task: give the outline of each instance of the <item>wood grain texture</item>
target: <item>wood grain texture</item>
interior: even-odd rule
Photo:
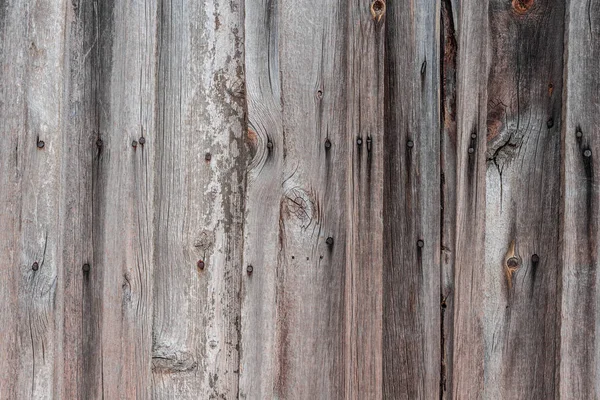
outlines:
[[[44,399],[52,397],[55,390],[55,377],[61,375],[61,329],[62,299],[61,282],[60,221],[61,195],[62,123],[65,113],[63,91],[64,2],[48,2],[12,1],[0,5],[0,108],[1,165],[0,170],[0,227],[0,249],[2,281],[0,292],[1,309],[0,318],[0,398],[5,399],[28,398]]]
[[[439,397],[441,357],[440,344],[440,200],[439,53],[439,5],[424,1],[414,3],[402,2],[389,4],[386,19],[386,56],[384,164],[383,217],[385,224],[383,235],[383,398],[408,399],[430,399]]]
[[[569,2],[567,13],[566,56],[564,74],[564,122],[562,130],[563,174],[563,184],[562,188],[564,212],[561,226],[562,246],[562,291],[560,299],[561,308],[560,353],[560,388],[555,389],[559,398],[590,399],[600,397],[600,339],[598,335],[600,328],[598,281],[599,239],[599,185],[597,156],[600,152],[598,140],[598,128],[600,121],[598,93],[600,89],[600,2],[591,0],[584,2]]]
[[[241,2],[233,1],[162,3],[159,8],[160,24],[158,44],[158,83],[156,132],[146,140],[145,147],[155,147],[155,157],[151,164],[155,172],[154,213],[154,321],[152,331],[152,397],[161,399],[236,398],[238,391],[238,354],[242,241],[242,222],[244,179],[247,160],[244,133],[243,31]]]
[[[209,0],[64,1],[12,0],[0,2],[0,375],[0,399],[234,399],[593,399],[600,396],[600,316],[598,307],[599,201],[597,170],[600,75],[600,1],[471,0],[407,1]]]
[[[153,179],[152,163],[154,151],[149,141],[143,146],[133,147],[131,142],[154,131],[156,86],[155,75],[155,54],[157,25],[156,2],[70,2],[67,11],[69,33],[67,37],[68,49],[65,56],[69,63],[68,121],[64,127],[69,136],[64,145],[68,163],[65,168],[66,188],[80,185],[70,201],[69,213],[65,213],[65,241],[74,247],[65,247],[65,304],[68,308],[65,317],[70,334],[65,337],[65,365],[69,366],[72,359],[78,368],[69,369],[65,379],[63,396],[87,398],[148,398],[150,393],[152,329]]]
[[[519,2],[489,1],[488,73],[486,175],[485,283],[483,288],[485,295],[485,398],[519,398],[524,392],[535,398],[555,398],[559,315],[557,286],[561,265],[559,248],[560,166],[560,142],[562,77],[563,63],[564,1]]]
[[[452,343],[452,366],[451,397],[455,399],[482,399],[484,386],[484,324],[483,305],[485,222],[485,183],[486,113],[480,110],[487,102],[486,82],[487,76],[487,50],[488,2],[462,1],[454,11],[457,35],[456,84],[456,123],[457,127],[456,148],[456,218],[454,260],[454,275]]]

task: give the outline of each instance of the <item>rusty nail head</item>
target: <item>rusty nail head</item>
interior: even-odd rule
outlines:
[[[357,145],[362,145],[362,138],[360,137],[358,137],[356,143],[357,141]]]
[[[407,143],[407,147],[409,148],[413,148],[414,146],[414,142],[412,140],[408,140]]]
[[[41,149],[42,148],[45,146],[45,142],[40,140],[38,140],[37,145],[37,147]]]
[[[585,149],[587,150],[584,150],[583,154],[585,157],[589,157],[593,154],[592,153],[590,149]]]
[[[140,137],[138,141],[140,145],[144,145],[145,143],[145,137],[141,136],[143,137]]]
[[[468,153],[470,154],[474,153],[474,149],[473,147],[469,147],[468,149]]]
[[[510,267],[517,267],[519,263],[519,261],[516,257],[512,257],[507,260],[507,265]]]
[[[83,272],[87,273],[88,272],[90,271],[90,264],[86,263],[84,264],[83,264],[82,268]]]
[[[205,265],[204,261],[203,260],[199,260],[197,263],[197,267],[200,269],[204,269]]]
[[[331,237],[328,237],[326,240],[326,244],[330,246],[333,245],[334,241],[335,240]]]
[[[38,262],[34,262],[32,265],[32,269],[33,271],[37,271],[39,269],[39,265]]]
[[[135,140],[133,140],[132,143],[132,147],[137,147],[138,142]]]
[[[252,265],[248,265],[246,269],[248,275],[251,275],[253,272],[253,267]]]
[[[533,254],[531,258],[532,262],[534,263],[538,263],[540,259],[538,255],[537,254]]]
[[[420,239],[417,242],[417,246],[420,248],[424,247],[424,241]]]

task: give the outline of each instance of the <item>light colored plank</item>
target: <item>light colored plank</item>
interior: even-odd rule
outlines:
[[[154,312],[152,366],[153,371],[152,394],[154,398],[196,399],[201,398],[236,398],[238,391],[238,351],[242,241],[242,224],[244,173],[247,162],[244,134],[243,28],[241,2],[218,1],[212,2],[165,2],[160,6],[160,28],[159,32],[157,126],[154,132],[150,131],[146,146],[155,148],[155,197]]]
[[[0,289],[2,308],[0,315],[0,399],[29,398],[44,399],[52,397],[55,390],[55,375],[61,373],[61,293],[58,278],[61,274],[60,233],[59,212],[61,205],[62,120],[64,116],[63,87],[62,77],[64,69],[63,56],[65,17],[65,2],[46,3],[22,0],[3,3],[0,7],[0,68],[2,76],[0,80],[0,163],[0,205],[2,209],[0,216],[0,256],[2,260],[1,272],[4,279]]]
[[[599,264],[599,197],[598,158],[600,146],[597,140],[600,121],[598,94],[600,90],[600,1],[569,1],[567,17],[565,84],[564,92],[565,110],[565,120],[563,131],[564,178],[563,183],[564,216],[562,222],[562,255],[563,265],[562,274],[560,350],[560,388],[558,392],[561,398],[591,399],[600,397],[600,314],[599,299],[600,275],[597,271]]]

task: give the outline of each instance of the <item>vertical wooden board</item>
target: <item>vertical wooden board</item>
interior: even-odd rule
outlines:
[[[75,171],[76,165],[67,164],[66,182],[72,184],[89,173],[91,177],[91,218],[85,217],[89,211],[81,208],[86,222],[93,226],[65,227],[65,244],[79,247],[71,235],[78,235],[92,243],[79,246],[81,253],[71,259],[66,253],[66,277],[71,281],[66,290],[67,306],[82,313],[82,326],[77,328],[75,320],[68,324],[69,329],[80,329],[83,340],[67,336],[65,346],[74,347],[69,352],[80,352],[80,382],[65,382],[65,393],[76,393],[85,398],[149,398],[151,355],[152,292],[153,150],[148,132],[154,132],[155,108],[155,55],[157,24],[155,2],[109,1],[111,2],[70,3],[69,15],[71,26],[68,57],[70,62],[68,143],[64,145],[67,153],[75,151],[82,157],[82,167],[91,169],[85,173]],[[77,223],[76,219],[70,220],[65,211],[65,224]],[[73,201],[80,202],[89,198],[82,192],[82,197]],[[146,136],[145,148],[139,140],[140,136]],[[141,143],[136,146],[131,146],[134,139]],[[81,279],[81,286],[71,283]],[[73,143],[78,143],[77,150],[72,149]]]
[[[0,150],[1,163],[0,174],[1,231],[0,235],[3,283],[0,293],[2,303],[0,345],[0,398],[51,398],[55,389],[55,373],[61,373],[57,358],[61,350],[61,327],[56,318],[61,316],[61,294],[58,279],[61,273],[58,211],[60,207],[62,136],[61,124],[64,113],[62,78],[63,70],[64,2],[51,3],[28,1],[14,1],[0,5],[0,67],[2,74],[0,85],[0,135],[3,140]]]
[[[99,53],[96,26],[98,21],[94,4],[73,2],[66,9],[65,64],[64,86],[65,90],[65,116],[62,126],[64,134],[63,147],[63,177],[62,204],[60,216],[61,227],[62,273],[59,277],[63,291],[63,315],[56,320],[63,326],[63,334],[61,358],[62,373],[56,377],[58,389],[55,393],[57,398],[75,398],[94,397],[101,386],[101,353],[100,338],[101,296],[93,294],[93,289],[100,290],[99,282],[90,280],[85,264],[90,265],[93,260],[93,214],[96,207],[93,195],[94,181],[94,172],[97,168],[99,151],[96,143],[98,139],[98,122],[95,116],[97,99],[98,81],[94,77],[98,76]]]
[[[488,398],[519,398],[525,393],[535,398],[554,398],[556,385],[555,372],[557,365],[556,343],[558,339],[557,324],[560,317],[557,307],[557,283],[561,266],[559,248],[560,164],[560,144],[564,3],[560,1],[534,2],[493,0],[489,2],[488,77],[488,102],[479,104],[479,113],[487,115],[485,262],[484,305],[485,377],[486,386],[484,396]],[[482,136],[485,131],[473,131]]]
[[[457,128],[456,147],[456,225],[454,257],[454,269],[452,359],[452,383],[450,397],[457,399],[480,399],[483,395],[484,346],[483,327],[483,304],[485,220],[485,152],[486,113],[479,109],[487,103],[486,81],[487,75],[487,40],[488,2],[470,1],[460,1],[456,21],[457,42],[456,79],[456,124]]]
[[[563,127],[563,144],[564,163],[563,189],[564,213],[562,224],[562,276],[560,350],[560,389],[558,394],[562,398],[591,399],[600,397],[600,340],[598,336],[600,316],[598,287],[600,286],[598,270],[599,250],[599,185],[597,156],[600,152],[598,140],[598,128],[600,121],[598,95],[600,88],[600,1],[579,2],[569,1],[567,18],[565,84],[563,98],[565,102],[565,123]]]
[[[152,361],[153,376],[152,395],[156,398],[233,398],[238,394],[238,351],[242,241],[242,220],[245,171],[247,160],[243,131],[244,123],[243,39],[241,2],[235,1],[195,2],[186,1],[177,3],[166,2],[161,5],[160,14],[157,124],[154,135],[150,134],[145,146],[155,147],[155,194],[154,315]]]
[[[346,54],[347,76],[345,80],[348,127],[331,125],[335,129],[346,129],[346,135],[341,137],[348,148],[349,159],[347,166],[351,183],[344,194],[348,198],[347,257],[344,274],[345,308],[345,399],[381,399],[383,387],[382,364],[382,329],[383,321],[382,306],[383,226],[382,211],[383,201],[384,129],[384,81],[386,17],[386,4],[382,1],[369,2],[364,1],[348,5]],[[341,171],[344,166],[335,166]]]
[[[439,397],[441,352],[440,347],[440,213],[439,58],[439,4],[423,1],[413,4],[408,2],[388,3],[386,15],[386,71],[383,203],[383,344],[383,398],[429,399]]]
[[[244,399],[274,398],[275,377],[277,354],[275,345],[276,315],[276,289],[277,269],[280,245],[279,238],[279,219],[280,201],[282,194],[284,147],[281,107],[281,88],[279,76],[279,21],[277,17],[278,2],[265,2],[261,0],[245,0],[244,38],[245,54],[246,94],[248,117],[247,141],[251,151],[252,159],[248,166],[244,221],[243,269],[245,276],[242,281],[239,398]]]

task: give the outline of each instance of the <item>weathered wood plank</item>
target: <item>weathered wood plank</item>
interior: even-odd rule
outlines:
[[[346,135],[341,137],[346,145],[349,159],[347,163],[351,182],[345,195],[351,200],[348,204],[347,248],[348,260],[345,266],[345,344],[345,399],[381,399],[383,394],[382,356],[383,300],[383,228],[382,209],[384,201],[384,127],[386,122],[384,102],[385,68],[386,5],[382,0],[372,2],[351,2],[348,7],[346,52],[347,56],[347,75],[345,80],[347,103],[346,109],[348,122]],[[332,81],[339,79],[339,75],[330,77]],[[335,130],[335,118],[330,124]]]
[[[345,65],[345,26],[342,21],[348,10],[340,5],[289,2],[265,4],[247,3],[246,33],[250,135],[255,141],[256,153],[248,191],[248,217],[246,227],[246,262],[253,265],[254,273],[246,280],[243,313],[241,398],[338,398],[343,395],[345,354],[344,343],[344,281],[347,256],[346,210],[348,200],[345,196],[348,179],[348,134],[346,130]],[[261,327],[270,327],[271,332],[260,333]]]
[[[238,351],[242,241],[242,220],[245,170],[247,161],[244,131],[243,30],[241,1],[218,1],[212,2],[162,2],[159,10],[160,26],[158,49],[158,94],[156,131],[150,132],[145,146],[155,147],[155,194],[154,315],[152,361],[153,376],[152,395],[156,398],[196,399],[201,398],[235,398],[238,392]]]
[[[440,344],[440,196],[439,57],[439,6],[435,2],[419,1],[414,3],[402,2],[388,4],[386,16],[386,72],[384,160],[383,218],[385,222],[383,243],[383,397],[399,399],[430,399],[439,397],[441,359]]]
[[[2,3],[0,7],[0,136],[2,140],[0,147],[0,250],[2,282],[0,289],[2,308],[0,315],[0,399],[29,398],[43,399],[52,397],[55,388],[55,377],[61,375],[61,325],[60,321],[62,296],[58,279],[61,274],[60,229],[59,210],[61,206],[61,193],[62,123],[64,115],[63,88],[64,2],[45,3],[22,0]]]
[[[598,291],[600,275],[597,271],[599,259],[599,199],[598,156],[600,148],[597,138],[600,124],[600,103],[598,98],[600,84],[600,1],[568,1],[566,45],[564,102],[565,122],[562,129],[564,166],[563,187],[564,215],[562,221],[562,274],[560,350],[560,387],[557,391],[560,398],[591,399],[600,397],[600,312]]]
[[[525,393],[534,398],[554,398],[556,386],[555,369],[557,365],[556,343],[559,338],[557,328],[560,315],[557,309],[557,282],[561,266],[559,249],[560,163],[560,143],[564,9],[564,2],[559,0],[543,2],[494,0],[489,2],[489,50],[487,103],[480,103],[479,112],[487,115],[485,250],[485,367],[485,398],[520,398]]]
[[[485,183],[486,113],[480,110],[487,104],[487,41],[488,1],[461,1],[454,11],[457,35],[456,86],[456,223],[454,257],[454,275],[452,345],[451,397],[457,399],[481,399],[483,394],[484,343],[483,336],[483,305],[485,222]]]
[[[150,398],[152,332],[153,214],[153,147],[148,132],[154,132],[156,88],[155,73],[157,18],[157,3],[152,1],[141,2],[111,1],[107,2],[70,2],[67,11],[69,25],[68,50],[65,56],[69,61],[68,121],[64,124],[68,137],[64,143],[65,153],[73,156],[65,163],[65,193],[74,185],[81,187],[76,196],[68,196],[69,209],[64,212],[65,306],[70,313],[80,313],[81,317],[64,314],[69,333],[65,337],[65,366],[73,359],[78,370],[66,369],[63,397],[102,398]],[[135,139],[139,144],[131,146]]]

